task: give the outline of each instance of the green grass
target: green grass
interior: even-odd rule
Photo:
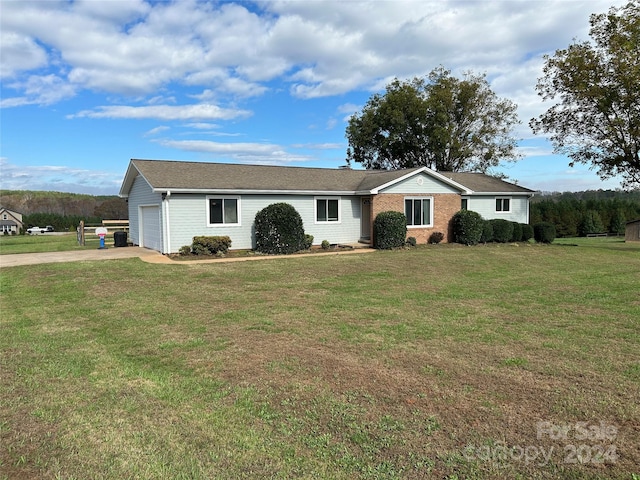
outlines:
[[[99,245],[99,240],[97,236],[93,235],[87,235],[85,246],[78,246],[77,237],[75,233],[69,233],[62,235],[57,234],[53,235],[0,235],[0,255],[7,254],[37,253],[67,251],[89,249],[96,249]],[[107,245],[109,245],[109,240],[113,243],[112,239],[106,239]]]
[[[401,251],[330,257],[303,256],[274,261],[245,263],[154,265],[135,259],[4,268],[0,272],[2,311],[0,324],[0,478],[137,478],[142,479],[173,478],[631,478],[640,463],[640,356],[640,246],[595,238],[582,243],[578,246],[498,245],[472,247],[437,245]],[[566,441],[536,431],[541,420],[560,425],[616,426],[615,438],[605,441],[577,438],[575,427]],[[615,446],[619,457],[605,462],[566,463],[568,445],[585,445],[589,454],[603,444]],[[527,447],[554,451],[546,465],[501,453]]]

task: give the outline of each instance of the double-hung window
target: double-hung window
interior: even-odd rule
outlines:
[[[240,225],[240,201],[239,197],[225,197],[207,196],[207,206],[208,226],[234,225]]]
[[[330,198],[316,198],[316,223],[336,222],[340,222],[340,198]]]
[[[496,199],[496,212],[503,212],[507,213],[511,211],[510,208],[510,198],[506,197],[499,197],[497,198]]]
[[[407,227],[433,227],[433,197],[407,197],[405,200],[405,215],[407,219]]]

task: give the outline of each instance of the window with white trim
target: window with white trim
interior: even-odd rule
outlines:
[[[510,208],[510,202],[511,198],[509,197],[500,197],[496,198],[496,212],[502,212],[507,213],[511,211]]]
[[[332,197],[322,198],[318,197],[315,199],[316,219],[316,223],[321,223],[340,222],[340,197]]]
[[[407,219],[407,227],[429,227],[433,226],[433,197],[405,197],[405,215]]]
[[[207,214],[208,226],[236,225],[240,225],[240,197],[212,196],[207,196]]]

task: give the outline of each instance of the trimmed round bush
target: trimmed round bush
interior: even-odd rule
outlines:
[[[521,224],[516,222],[511,222],[513,227],[513,231],[511,239],[511,242],[518,242],[522,241],[522,236],[523,232]]]
[[[522,230],[522,241],[528,242],[529,240],[533,238],[534,234],[533,226],[532,226],[528,224],[521,224]]]
[[[415,237],[408,237],[406,241],[406,245],[410,247],[416,247],[417,243],[417,241]]]
[[[556,236],[556,229],[554,224],[547,222],[541,222],[533,225],[534,234],[534,238],[536,242],[541,243],[552,243]]]
[[[432,233],[429,237],[428,242],[430,244],[437,244],[441,242],[444,238],[444,234],[441,232],[437,231]]]
[[[405,214],[394,211],[386,211],[378,214],[375,219],[373,227],[374,233],[374,247],[378,249],[391,249],[401,247],[405,245],[407,232],[406,219]]]
[[[480,240],[480,242],[485,243],[492,242],[493,240],[493,225],[491,221],[489,220],[483,220],[483,229],[482,234]]]
[[[270,254],[290,254],[304,249],[306,242],[302,218],[295,208],[291,205],[286,203],[274,203],[261,210],[255,216],[255,225],[256,250],[263,253]]]
[[[493,227],[493,241],[500,243],[505,243],[511,241],[513,233],[513,225],[510,221],[503,219],[495,219],[491,220]]]
[[[453,224],[453,233],[455,242],[467,245],[475,245],[480,241],[483,231],[483,223],[484,221],[480,215],[476,212],[468,210],[461,210],[455,214],[452,220]]]

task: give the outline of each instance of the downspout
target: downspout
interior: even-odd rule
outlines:
[[[529,195],[528,198],[526,205],[526,213],[527,217],[526,222],[528,224],[530,224],[530,202],[534,195],[533,193]]]
[[[171,195],[171,191],[167,190],[166,194],[163,195],[163,207],[164,211],[163,218],[164,216],[163,229],[163,254],[171,253],[170,250],[170,238],[171,240],[170,231],[170,216],[169,199]]]

